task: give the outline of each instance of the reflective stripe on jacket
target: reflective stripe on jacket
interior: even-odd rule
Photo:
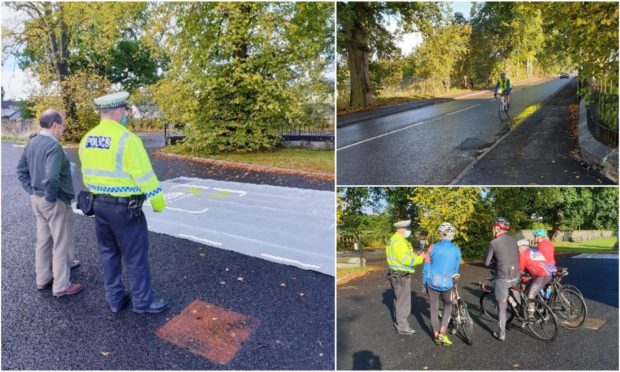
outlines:
[[[103,119],[100,124],[88,132],[80,142],[79,155],[82,167],[83,182],[90,191],[95,194],[107,194],[119,197],[125,197],[138,194],[143,194],[159,204],[164,203],[163,194],[156,176],[153,170],[147,153],[139,137],[132,133],[122,125],[113,120]]]
[[[386,249],[386,256],[388,267],[392,270],[404,271],[414,273],[415,271],[413,266],[421,264],[423,261],[423,256],[414,256],[412,245],[400,234],[397,232],[389,239]]]

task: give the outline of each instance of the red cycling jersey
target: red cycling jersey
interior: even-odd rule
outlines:
[[[548,263],[554,265],[556,264],[554,256],[554,253],[555,249],[553,244],[550,240],[546,239],[540,241],[537,248],[539,252],[543,254],[547,262]]]
[[[555,265],[552,265],[547,262],[544,255],[540,252],[534,249],[529,248],[519,255],[519,260],[520,272],[523,273],[526,269],[532,277],[550,276],[557,271]]]

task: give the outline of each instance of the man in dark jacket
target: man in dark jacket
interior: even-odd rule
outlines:
[[[52,110],[47,110],[42,115],[40,119],[41,132],[26,145],[17,167],[17,175],[25,190],[30,194],[32,206],[37,222],[37,238],[35,256],[35,267],[37,288],[41,290],[52,286],[53,295],[57,297],[76,294],[82,290],[82,285],[70,282],[71,251],[73,253],[73,221],[71,201],[74,197],[70,163],[59,141],[64,131],[64,119],[59,112]]]
[[[495,238],[490,243],[485,262],[485,266],[489,266],[494,260],[496,267],[496,276],[494,281],[495,289],[495,296],[498,303],[499,321],[499,330],[492,334],[500,341],[505,341],[505,331],[507,303],[509,296],[509,291],[513,291],[512,287],[518,283],[520,274],[519,269],[519,254],[516,240],[507,234],[510,226],[508,221],[502,217],[498,217],[493,224],[493,234]]]

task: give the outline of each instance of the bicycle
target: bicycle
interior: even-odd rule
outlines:
[[[453,275],[454,284],[451,296],[451,300],[453,305],[452,310],[452,314],[450,322],[452,326],[450,332],[454,335],[460,334],[458,336],[465,341],[468,345],[472,345],[473,341],[473,320],[471,317],[467,308],[467,304],[461,297],[458,291],[457,282],[461,275],[457,273]]]
[[[552,281],[545,286],[545,288],[541,289],[541,294],[554,313],[558,318],[560,326],[570,329],[580,328],[584,323],[587,316],[587,307],[583,296],[577,287],[570,284],[561,284],[561,279],[569,274],[566,268],[558,267],[557,273],[553,277]]]
[[[500,89],[495,96],[496,101],[498,101],[497,96],[498,95],[500,96],[499,103],[499,115],[500,121],[502,121],[509,120],[509,116],[510,104],[508,100],[508,96]]]
[[[509,290],[508,304],[510,305],[506,325],[510,324],[515,317],[521,322],[522,329],[527,326],[535,338],[545,342],[549,342],[553,341],[557,338],[558,330],[558,322],[556,316],[546,302],[541,297],[539,293],[533,301],[528,299],[526,293],[526,283],[520,283],[518,291],[518,297],[516,297],[513,290]],[[480,298],[480,307],[482,315],[492,320],[499,320],[498,307],[497,300],[491,295],[495,292],[489,288],[490,282],[494,280],[493,276],[480,283],[483,293]],[[528,306],[532,301],[534,304],[534,313],[530,315],[527,310]]]

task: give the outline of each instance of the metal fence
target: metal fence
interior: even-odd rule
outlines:
[[[316,141],[325,140],[334,140],[334,126],[335,128],[333,117],[314,121],[305,125],[292,128],[288,128],[282,131],[282,135],[285,140],[318,140]]]
[[[595,90],[591,94],[587,107],[588,115],[588,128],[591,134],[599,141],[613,148],[617,148],[618,146],[618,94],[602,93]]]

